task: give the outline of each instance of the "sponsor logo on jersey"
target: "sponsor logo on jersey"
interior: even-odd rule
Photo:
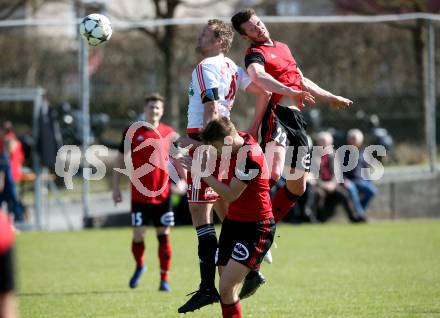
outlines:
[[[246,246],[241,243],[236,243],[233,250],[231,257],[236,260],[240,261],[245,260],[249,257],[249,251],[246,247]]]

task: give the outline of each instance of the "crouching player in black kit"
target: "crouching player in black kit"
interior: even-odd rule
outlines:
[[[240,300],[238,294],[239,287],[248,273],[252,270],[257,270],[274,239],[275,227],[269,193],[269,182],[268,171],[263,151],[251,135],[237,131],[230,120],[224,117],[210,121],[201,133],[202,142],[213,146],[217,152],[217,156],[221,156],[220,171],[220,176],[224,176],[224,181],[219,181],[216,177],[200,175],[208,185],[212,187],[229,205],[227,215],[223,222],[219,242],[219,247],[217,264],[220,272],[220,289],[221,304],[223,317],[234,318],[242,318]],[[189,157],[185,157],[182,161],[183,165],[193,173],[197,173],[192,165],[197,164]],[[208,160],[208,164],[215,164],[216,160]],[[223,166],[229,166],[228,171],[222,171]],[[229,160],[229,164],[222,164]]]

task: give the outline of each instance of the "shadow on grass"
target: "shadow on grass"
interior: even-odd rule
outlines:
[[[122,294],[126,294],[127,292],[131,292],[133,291],[125,290],[116,290],[112,291],[106,290],[104,291],[86,291],[80,292],[82,291],[74,292],[45,292],[23,293],[17,293],[18,298],[19,297],[35,297],[54,296],[75,296],[96,295],[103,295]]]

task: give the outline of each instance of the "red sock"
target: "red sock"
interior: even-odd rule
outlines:
[[[221,303],[222,313],[222,317],[225,318],[240,318],[242,317],[241,310],[241,305],[239,299],[236,303],[232,304],[225,304]]]
[[[136,266],[138,267],[142,267],[144,264],[144,253],[145,247],[144,242],[136,242],[132,241],[132,253],[136,262]]]
[[[283,219],[290,209],[295,205],[296,201],[299,197],[299,196],[292,193],[287,189],[287,185],[282,188],[280,188],[272,199],[272,208],[275,221],[276,223]]]
[[[171,264],[171,253],[172,255],[171,245],[169,239],[169,235],[164,234],[157,237],[159,242],[158,250],[158,254],[160,263],[160,272],[161,280],[163,280],[167,281],[168,279],[168,274],[170,270]]]

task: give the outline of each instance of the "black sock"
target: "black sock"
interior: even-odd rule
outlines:
[[[215,229],[213,224],[206,224],[196,228],[197,232],[198,240],[198,251],[201,280],[200,287],[210,289],[215,287],[215,270],[216,272],[215,256],[217,248],[217,239]]]

